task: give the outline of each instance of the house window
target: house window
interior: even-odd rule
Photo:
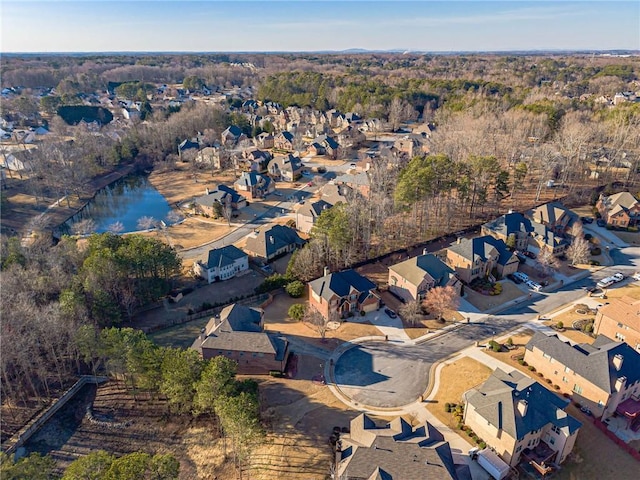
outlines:
[[[583,390],[582,389],[578,384],[574,384],[573,391],[576,393],[581,394]]]
[[[555,433],[559,435],[561,433],[560,428],[555,425],[554,424],[551,428],[551,430]]]
[[[516,450],[516,453],[519,453],[522,449],[522,445],[519,445]]]
[[[555,439],[554,437],[550,437],[549,439],[549,443],[552,445],[556,444],[555,443]]]
[[[545,353],[543,353],[543,358],[550,360],[551,360],[551,356],[549,354]]]
[[[624,342],[625,338],[625,336],[618,332],[616,332],[615,337],[618,340]]]
[[[564,371],[566,372],[564,373],[573,373],[573,372],[569,367],[565,367]]]
[[[562,380],[564,383],[568,383],[568,380],[566,376],[564,376],[563,375]]]

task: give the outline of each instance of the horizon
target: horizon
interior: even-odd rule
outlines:
[[[245,0],[225,1],[210,0],[178,1],[137,0],[130,2],[110,0],[57,1],[51,0],[2,1],[2,54],[9,54],[168,54],[239,53],[250,54],[342,53],[420,53],[443,54],[554,52],[640,52],[640,3],[628,0],[560,2],[515,0],[507,2],[472,1],[454,1],[450,2],[397,0],[373,1],[353,0],[342,2],[315,0],[258,2]]]

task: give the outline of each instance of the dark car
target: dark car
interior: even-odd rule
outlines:
[[[536,258],[536,255],[533,253],[529,251],[525,251],[521,253],[529,258],[534,259]]]
[[[396,318],[397,316],[397,314],[392,310],[388,308],[385,308],[385,313],[391,318]]]
[[[606,225],[606,222],[602,219],[598,219],[596,222],[598,226],[603,227],[607,226]]]
[[[510,274],[506,276],[512,281],[517,284],[520,284],[524,282],[519,278],[513,275],[514,274]]]
[[[593,223],[594,219],[591,217],[581,217],[581,219],[582,223],[589,224]]]

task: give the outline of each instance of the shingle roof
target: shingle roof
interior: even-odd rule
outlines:
[[[490,377],[480,386],[466,392],[464,397],[468,403],[473,406],[478,414],[496,428],[501,429],[513,438],[519,440],[532,431],[540,429],[551,423],[560,428],[567,428],[569,434],[574,432],[582,425],[564,411],[569,402],[545,388],[535,381],[516,371],[507,373],[497,368]],[[527,406],[524,417],[518,409],[518,403],[521,399],[527,402]]]
[[[507,237],[511,234],[519,233],[523,233],[527,234],[533,231],[533,228],[530,220],[520,213],[516,212],[512,212],[501,216],[494,220],[483,225],[487,229],[499,233]]]
[[[443,436],[433,426],[426,422],[414,428],[402,418],[397,418],[383,427],[378,427],[366,414],[362,414],[351,421],[351,434],[343,438],[343,447],[339,461],[339,471],[353,479],[375,479],[408,480],[431,478],[438,479],[457,479],[465,477],[458,475],[460,465],[455,465],[449,444],[443,441]]]
[[[620,323],[629,327],[637,332],[640,332],[640,301],[627,296],[623,297],[618,299],[610,299],[608,304],[600,308],[598,313]]]
[[[344,297],[348,296],[352,288],[359,292],[367,292],[376,288],[376,286],[373,282],[357,273],[354,269],[350,269],[340,272],[332,273],[314,280],[309,283],[313,292],[325,299],[328,300],[335,294],[339,297]]]
[[[323,200],[320,200],[315,202],[310,203],[306,203],[299,208],[296,212],[299,215],[313,217],[318,217],[323,211],[328,209],[332,207],[331,204]]]
[[[389,269],[399,275],[413,285],[419,285],[427,275],[433,280],[436,286],[446,286],[449,281],[455,274],[454,270],[444,263],[433,254],[426,254],[411,258],[400,263],[390,266]]]
[[[234,137],[239,137],[243,133],[241,129],[237,126],[235,125],[230,125],[224,132],[223,130],[223,135],[225,135],[228,133],[232,135]]]
[[[253,172],[242,172],[241,176],[236,180],[235,184],[248,187],[257,186],[262,186],[263,188],[267,188],[271,181],[269,177],[262,175],[252,171]]]
[[[370,178],[366,172],[360,172],[355,174],[344,174],[337,177],[334,180],[335,183],[342,183],[363,186],[370,186]]]
[[[494,248],[498,255],[498,264],[505,265],[514,259],[515,255],[508,249],[504,241],[496,239],[489,235],[478,237],[470,239],[462,238],[459,242],[447,248],[455,253],[473,262],[477,259],[486,262],[492,254]]]
[[[266,258],[274,254],[279,250],[290,245],[301,246],[305,243],[299,236],[296,231],[289,227],[282,225],[274,225],[270,228],[262,228],[247,237],[245,249],[259,256]]]
[[[606,202],[610,207],[618,205],[626,209],[633,207],[638,201],[631,193],[627,192],[621,192],[610,196],[606,198]]]
[[[614,341],[603,335],[599,335],[593,345],[585,344],[572,345],[562,341],[555,335],[548,336],[537,331],[527,344],[526,349],[532,351],[534,347],[550,356],[559,363],[571,369],[576,373],[607,393],[613,393],[616,379],[625,376],[629,385],[640,380],[640,354],[625,343]],[[616,355],[622,355],[623,362],[619,371],[614,367],[613,360]]]
[[[224,204],[224,201],[227,195],[230,195],[232,203],[236,203],[244,198],[240,194],[230,187],[223,185],[218,185],[217,190],[196,198],[195,201],[198,204],[206,206],[212,206],[215,202]]]
[[[546,224],[554,224],[559,221],[565,216],[569,217],[567,225],[577,218],[576,214],[572,212],[559,202],[550,202],[530,210],[530,215],[534,222]]]
[[[220,248],[211,250],[209,252],[206,268],[210,269],[216,267],[220,268],[229,265],[233,264],[235,260],[245,257],[247,257],[247,254],[238,248],[232,245],[231,245]]]

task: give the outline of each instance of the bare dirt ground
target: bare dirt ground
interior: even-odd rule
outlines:
[[[167,243],[178,251],[187,248],[197,247],[217,239],[235,230],[235,227],[229,227],[225,221],[219,221],[197,217],[190,217],[178,224],[169,226],[167,229],[153,232],[146,232],[140,233],[140,235],[157,238]],[[191,266],[193,262],[191,261],[187,266]]]
[[[484,382],[491,375],[491,369],[475,360],[465,357],[444,366],[440,373],[440,381],[438,389],[434,398],[427,405],[427,409],[446,425],[455,430],[457,426],[457,422],[451,414],[446,412],[444,408],[445,403],[453,403],[460,404],[463,393],[468,390]]]

